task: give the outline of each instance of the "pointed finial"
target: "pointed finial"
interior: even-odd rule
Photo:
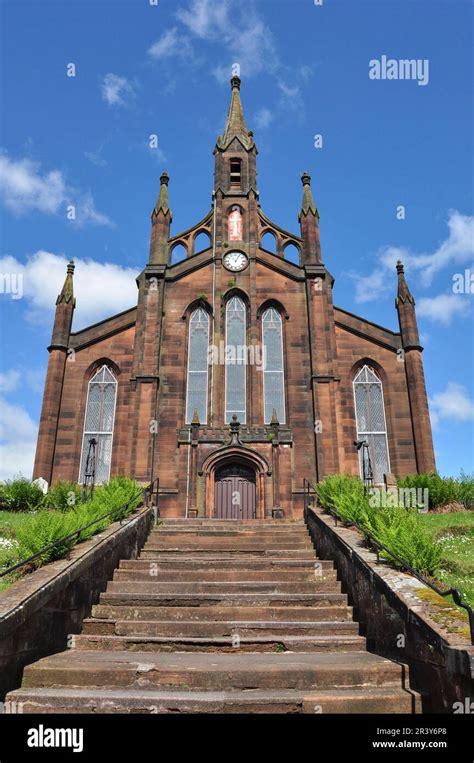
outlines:
[[[398,289],[396,301],[396,307],[401,302],[403,305],[407,302],[411,303],[414,307],[415,301],[411,293],[405,278],[404,271],[404,266],[401,260],[398,260],[396,264],[396,268],[398,276]]]
[[[280,425],[279,424],[279,422],[276,410],[277,409],[273,408],[272,411],[271,425],[276,426]]]
[[[74,260],[69,260],[67,267],[67,272],[65,280],[61,291],[56,300],[56,305],[63,304],[72,304],[73,308],[75,305],[75,301],[73,291],[73,276],[75,268]]]
[[[319,213],[315,204],[312,193],[311,186],[311,176],[306,172],[304,172],[301,177],[303,185],[303,197],[302,206],[300,214],[300,220],[301,218],[301,213],[306,215],[311,211],[319,220]]]
[[[160,178],[160,190],[155,207],[153,211],[154,215],[158,214],[160,210],[165,214],[170,213],[168,192],[169,176],[167,172],[163,172]]]
[[[194,409],[193,417],[191,423],[191,424],[195,426],[199,426],[200,424],[200,422],[199,413],[197,409]]]
[[[225,150],[236,136],[239,139],[247,150],[253,147],[253,135],[250,135],[246,125],[240,93],[241,79],[237,76],[233,76],[231,80],[231,100],[225,126],[223,135],[219,137],[217,143],[218,147]]]

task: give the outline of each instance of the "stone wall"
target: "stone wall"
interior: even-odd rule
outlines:
[[[69,559],[62,559],[47,565],[21,579],[0,595],[0,702],[7,692],[20,686],[23,667],[43,657],[66,649],[68,635],[80,633],[83,619],[89,615],[92,605],[97,603],[100,594],[105,588],[120,560],[137,557],[148,535],[153,519],[152,509],[142,509],[139,513],[127,519],[121,524],[117,522],[97,535],[73,548]]]
[[[376,554],[366,548],[357,530],[335,524],[335,519],[318,508],[308,508],[306,512],[306,520],[319,558],[333,560],[350,602],[354,608],[354,616],[362,625],[369,649],[381,655],[401,662],[409,666],[410,687],[422,695],[424,712],[452,713],[457,702],[467,707],[466,700],[472,701],[474,697],[474,646],[461,636],[452,635],[445,631],[430,618],[427,606],[417,594],[417,589],[428,588],[413,576],[394,570],[386,564],[378,563]]]

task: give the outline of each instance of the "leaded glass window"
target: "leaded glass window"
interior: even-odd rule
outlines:
[[[96,440],[95,459],[95,472],[94,481],[96,485],[108,481],[110,474],[111,459],[117,388],[117,380],[110,369],[104,364],[89,381],[85,417],[79,481],[83,482],[91,440]]]
[[[281,316],[275,308],[268,308],[262,316],[262,337],[264,353],[263,358],[264,363],[263,368],[264,419],[265,423],[271,423],[273,408],[275,410],[280,423],[285,423],[284,365],[283,360],[283,350],[282,321]]]
[[[387,431],[385,414],[382,382],[374,370],[365,364],[356,374],[353,384],[354,391],[357,431],[357,439],[367,441],[369,445],[369,450],[375,484],[383,484],[383,475],[390,472]],[[362,448],[359,453],[361,475],[362,477]]]
[[[209,364],[208,360],[210,319],[208,314],[203,308],[199,308],[192,313],[189,324],[188,372],[187,382],[186,425],[191,423],[195,412],[197,409],[200,423],[207,424],[208,390],[208,372]]]
[[[235,413],[242,424],[246,424],[246,308],[244,302],[239,297],[232,297],[226,305],[226,342],[225,375],[225,420],[228,424]]]

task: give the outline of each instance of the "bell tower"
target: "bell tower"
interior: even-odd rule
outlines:
[[[225,127],[223,135],[219,137],[214,151],[215,161],[215,171],[214,192],[220,191],[224,196],[246,197],[252,189],[257,196],[256,187],[256,161],[257,151],[253,137],[253,132],[247,129],[240,94],[241,79],[236,76],[231,79],[231,100]]]

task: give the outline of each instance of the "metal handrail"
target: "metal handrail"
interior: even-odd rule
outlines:
[[[374,548],[377,555],[377,562],[380,563],[380,551],[382,550],[387,553],[415,577],[442,597],[452,596],[454,603],[465,610],[468,615],[471,644],[474,645],[474,611],[469,604],[463,601],[462,595],[459,589],[453,587],[447,590],[441,589],[425,577],[415,569],[407,562],[374,537],[368,530],[352,520],[342,520],[348,526],[352,526],[358,529],[367,539]],[[340,518],[335,510],[328,507],[321,507],[335,519],[335,526]],[[305,499],[305,516],[310,505]],[[304,486],[306,489],[306,484],[308,480],[304,479]]]
[[[150,504],[151,497],[154,493],[154,487],[158,480],[154,480],[151,484],[144,489],[142,489],[129,499],[126,503],[119,507],[115,508],[78,529],[46,546],[26,559],[19,562],[3,571],[0,572],[0,578],[12,573],[18,569],[31,562],[56,546],[74,538],[79,539],[81,532],[100,522],[113,514],[117,515],[116,518],[122,525],[123,518],[122,514],[129,506],[133,502],[143,494],[145,506]]]

